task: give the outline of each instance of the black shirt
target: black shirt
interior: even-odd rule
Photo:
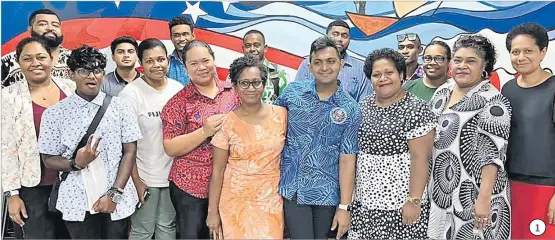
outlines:
[[[538,185],[550,185],[555,186],[555,120],[554,116],[555,90],[555,76],[549,77],[549,79],[537,86],[529,88],[523,88],[518,85],[516,79],[511,80],[503,86],[502,93],[510,102],[512,109],[511,128],[507,152],[506,170],[509,174],[510,179]]]

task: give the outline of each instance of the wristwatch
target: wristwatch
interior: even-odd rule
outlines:
[[[416,206],[420,206],[421,204],[421,200],[420,198],[408,196],[407,199],[408,202]]]
[[[70,162],[70,167],[72,170],[73,171],[79,171],[83,169],[83,168],[80,167],[76,164],[75,159],[72,159]]]
[[[10,190],[12,191],[8,191],[4,192],[4,196],[7,198],[11,197],[12,196],[19,195],[19,191],[17,190]]]
[[[340,204],[339,203],[338,209],[339,209],[349,212],[350,210],[350,205]]]
[[[110,189],[106,194],[107,196],[111,198],[112,202],[116,203],[116,204],[120,203],[123,199],[123,197],[122,193],[121,193],[116,190]]]

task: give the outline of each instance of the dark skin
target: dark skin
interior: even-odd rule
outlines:
[[[123,155],[113,187],[124,189],[126,184],[128,181],[136,161],[136,154],[137,146],[135,141],[130,143],[123,143]],[[101,139],[92,144],[93,136],[92,134],[88,140],[86,145],[78,150],[75,161],[76,165],[82,168],[86,167],[91,162],[98,157],[99,153],[97,149],[99,143]],[[57,156],[45,154],[42,154],[42,159],[44,159],[45,166],[48,168],[60,171],[71,171],[70,160],[67,159],[61,156]],[[93,206],[93,210],[104,213],[111,213],[115,211],[117,205],[106,195],[97,200]]]

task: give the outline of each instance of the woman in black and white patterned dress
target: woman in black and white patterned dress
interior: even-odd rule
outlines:
[[[425,192],[428,176],[428,165],[433,143],[436,120],[425,102],[414,95],[403,90],[401,86],[401,81],[404,77],[406,70],[404,58],[393,49],[380,49],[371,53],[366,59],[364,69],[366,76],[371,79],[375,93],[361,101],[363,121],[359,130],[359,138],[360,152],[357,160],[355,197],[351,209],[351,229],[347,237],[354,239],[405,239],[426,238],[426,233],[429,209],[426,198]]]
[[[438,117],[437,137],[434,144],[432,170],[428,188],[431,205],[428,236],[433,239],[510,239],[510,222],[511,214],[509,198],[508,178],[504,166],[510,128],[511,108],[508,101],[487,79],[493,70],[496,55],[494,47],[488,39],[479,35],[460,37],[454,44],[454,54],[451,65],[454,80],[449,81],[437,89],[431,101],[432,110]]]

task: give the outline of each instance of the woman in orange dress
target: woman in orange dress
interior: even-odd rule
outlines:
[[[226,118],[223,122],[221,128],[213,137],[211,142],[213,146],[213,171],[210,182],[207,224],[214,239],[222,238],[227,239],[282,239],[284,226],[283,207],[282,199],[277,191],[280,175],[280,158],[285,139],[287,120],[287,112],[285,108],[262,103],[261,99],[267,79],[267,75],[264,65],[249,55],[237,59],[230,65],[230,77],[234,88],[240,97],[241,103],[239,108],[227,114]]]

